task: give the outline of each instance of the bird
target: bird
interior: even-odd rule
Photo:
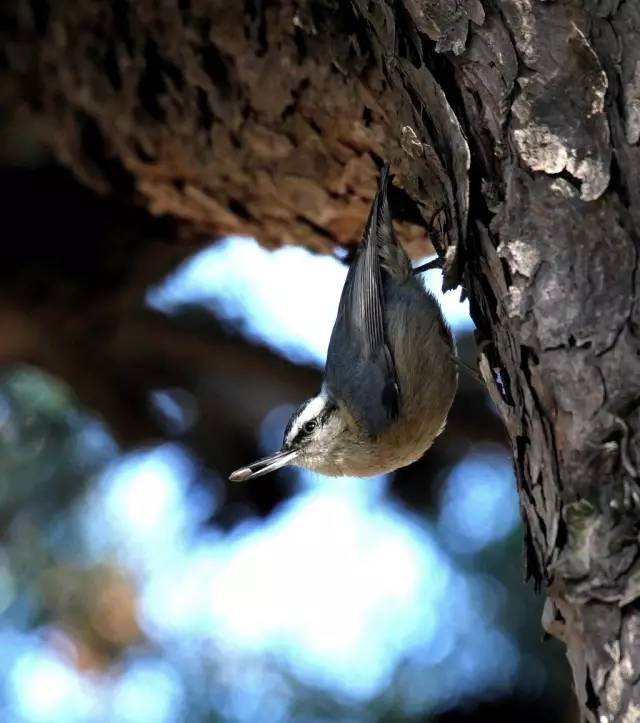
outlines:
[[[370,477],[395,470],[421,458],[444,428],[456,392],[458,379],[457,360],[454,338],[436,298],[426,289],[417,273],[432,265],[413,269],[409,258],[395,236],[388,198],[389,164],[385,163],[381,169],[378,187],[360,244],[349,266],[329,344],[323,380],[319,393],[299,406],[287,423],[281,450],[232,472],[230,481],[244,481],[261,476],[286,466],[296,466],[328,476]]]

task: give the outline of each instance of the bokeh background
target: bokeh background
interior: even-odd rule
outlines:
[[[71,385],[31,365],[7,365],[0,370],[0,718],[3,723],[237,723],[420,721],[576,721],[566,663],[559,643],[543,640],[540,622],[543,598],[523,581],[522,534],[514,476],[501,425],[483,388],[464,376],[446,430],[421,462],[393,474],[373,479],[331,479],[291,469],[241,485],[226,481],[229,471],[278,447],[291,409],[317,389],[346,268],[339,256],[317,256],[297,247],[268,252],[250,238],[226,238],[212,243],[145,291],[146,318],[181,330],[184,347],[170,349],[173,359],[182,354],[179,373],[130,370],[159,434],[144,444],[122,446],[104,418],[78,400]],[[38,161],[18,169],[35,218],[43,214],[51,235],[62,233],[36,200],[75,186],[67,173]],[[441,296],[439,272],[425,274],[425,283],[440,297],[463,358],[473,365],[472,321],[455,291]],[[4,154],[3,188],[16,188],[16,160]],[[36,182],[45,194],[29,194]],[[148,352],[164,358],[161,346]]]

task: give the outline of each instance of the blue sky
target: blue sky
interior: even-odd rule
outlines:
[[[198,651],[209,650],[225,662],[224,704],[234,721],[286,721],[288,686],[277,670],[286,670],[300,680],[346,700],[361,702],[383,694],[402,662],[402,674],[397,682],[408,712],[446,707],[462,697],[488,693],[512,685],[519,661],[518,649],[496,620],[506,595],[497,579],[470,572],[465,560],[511,533],[518,523],[517,500],[510,466],[501,451],[490,447],[474,450],[447,475],[439,517],[429,524],[386,496],[389,479],[329,479],[298,470],[299,492],[264,521],[247,521],[229,533],[203,525],[219,501],[192,482],[196,463],[180,445],[166,445],[122,457],[107,468],[76,509],[86,560],[115,559],[133,574],[141,595],[140,622],[146,634],[163,650],[163,659],[142,657],[128,661],[119,680],[81,680],[63,654],[55,653],[36,636],[5,637],[12,714],[19,721],[159,723],[178,721],[186,695],[180,674]],[[149,305],[168,314],[185,302],[203,303],[251,338],[294,360],[322,367],[346,269],[336,258],[315,256],[298,247],[267,252],[250,239],[230,238],[200,253],[148,294]],[[444,311],[455,331],[471,328],[467,307],[452,292],[443,298]],[[272,436],[281,436],[282,408],[266,418],[259,436],[265,452],[273,448]],[[439,295],[440,271],[429,273],[425,282]]]
[[[300,247],[285,247],[269,252],[250,238],[229,237],[187,261],[163,283],[148,292],[147,301],[151,307],[169,313],[183,303],[200,303],[211,309],[219,317],[235,323],[250,339],[262,342],[293,361],[323,366],[343,284],[348,268],[334,257],[315,255]],[[441,271],[433,270],[422,275],[427,286],[438,298],[449,322],[456,331],[470,330],[472,326],[468,311],[468,302],[459,303],[459,292],[441,293]]]

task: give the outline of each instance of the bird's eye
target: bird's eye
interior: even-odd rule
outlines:
[[[309,420],[311,421],[306,422],[303,427],[304,431],[308,434],[314,431],[317,426],[317,421],[313,420]]]

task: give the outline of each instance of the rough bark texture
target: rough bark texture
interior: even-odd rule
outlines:
[[[536,2],[532,0],[395,0],[232,2],[205,0],[46,2],[16,3],[3,62],[55,152],[96,191],[113,192],[178,222],[175,239],[200,238],[202,233],[252,233],[271,246],[294,242],[320,251],[356,241],[374,190],[377,158],[389,157],[399,190],[394,203],[403,217],[398,229],[405,242],[418,244],[435,211],[442,208],[433,241],[447,262],[447,285],[461,281],[470,296],[482,350],[481,365],[487,385],[504,419],[512,443],[526,533],[527,571],[547,588],[546,628],[565,641],[584,718],[601,723],[640,721],[640,563],[637,476],[640,421],[640,319],[638,266],[640,207],[640,6],[630,0]],[[16,301],[8,294],[2,310]]]

